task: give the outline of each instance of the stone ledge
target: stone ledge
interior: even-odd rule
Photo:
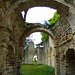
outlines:
[[[60,44],[58,45],[61,46],[64,44],[66,44],[66,43],[71,41],[72,40],[72,36],[70,39],[68,39]]]

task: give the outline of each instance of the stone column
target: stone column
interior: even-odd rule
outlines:
[[[24,49],[21,44],[19,45],[18,45],[17,49],[18,47],[17,54],[17,58],[16,61],[17,59],[16,65],[17,63],[17,74],[15,75],[21,75],[22,71],[22,63],[23,53],[23,49]]]
[[[25,50],[24,62],[26,64],[28,64],[28,51],[29,47],[26,49]]]
[[[74,8],[70,8],[69,11],[68,20],[70,24],[70,26],[72,30],[74,43],[75,46],[75,12]]]
[[[9,34],[5,28],[0,26],[0,75],[4,75],[5,73],[6,68],[5,67],[6,63],[6,59],[7,47],[7,43],[9,40]]]
[[[29,54],[25,53],[24,63],[27,64],[28,64],[28,55]]]
[[[37,49],[38,51],[38,64],[42,64],[42,52],[43,48],[39,48]]]
[[[48,41],[46,41],[45,44],[45,65],[48,65]]]
[[[10,33],[7,28],[3,27],[1,27],[0,30],[1,30],[0,35],[0,74],[3,75],[14,75],[12,74],[16,75],[16,66],[15,61],[16,63],[15,58],[14,55],[15,57],[14,50],[14,49],[12,45],[10,45],[9,37]]]
[[[29,46],[28,55],[28,64],[33,64],[33,60],[34,48],[34,43],[33,42],[29,42]]]
[[[55,46],[55,51],[56,49],[55,56],[55,73],[56,75],[60,75],[60,56],[59,51],[58,42]]]

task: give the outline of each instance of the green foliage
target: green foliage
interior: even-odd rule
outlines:
[[[54,14],[53,18],[49,19],[47,23],[47,21],[45,21],[45,25],[48,26],[51,30],[53,28],[58,21],[58,20],[60,17],[60,16],[57,12],[57,10]],[[42,37],[42,41],[45,43],[48,38],[48,35],[44,33],[41,33]]]
[[[58,21],[58,20],[60,17],[60,16],[57,12],[57,10],[54,14],[53,18],[51,18],[47,21],[49,22],[48,24],[45,20],[45,25],[49,26],[50,29],[52,29]]]
[[[34,61],[32,62],[37,62],[36,57],[34,57]]]
[[[48,35],[44,33],[41,33],[42,37],[43,38],[41,38],[44,43],[45,43],[48,38]]]
[[[24,62],[24,58],[23,57],[22,62]]]
[[[55,69],[53,67],[42,65],[24,65],[23,63],[22,68],[22,75],[55,75]]]

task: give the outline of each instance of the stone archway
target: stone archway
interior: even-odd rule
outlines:
[[[25,31],[20,39],[21,40],[20,43],[22,47],[23,47],[26,37],[30,35],[31,33],[38,32],[42,32],[48,34],[53,40],[55,43],[55,36],[53,36],[53,34],[49,29],[45,27],[46,28],[42,27],[41,29],[41,26],[42,24],[33,23],[34,27],[33,25],[31,29],[30,27],[27,31]],[[41,52],[43,51],[38,51],[43,49],[39,48],[36,48],[38,49],[37,55],[38,53],[38,60],[39,60],[38,64],[41,64],[42,63],[41,56]],[[22,51],[21,52],[22,54]]]
[[[66,75],[74,75],[75,73],[75,50],[73,49],[68,49],[68,51],[66,53],[66,66],[67,72],[66,70]]]
[[[28,30],[25,30],[21,37],[19,41],[22,40],[20,43],[23,44],[26,37],[32,33],[35,32],[42,32],[48,34],[54,41],[55,39],[55,37],[53,33],[52,34],[52,30],[51,32],[47,27],[43,27],[43,25],[41,24],[35,23],[31,24],[34,25],[32,27],[27,29]]]
[[[33,57],[33,63],[34,61],[35,56],[36,58],[37,63],[38,61],[38,55],[34,54]]]
[[[31,33],[26,30],[30,30],[30,28],[27,28],[24,24],[24,22],[20,13],[21,11],[25,10],[25,11],[32,7],[39,6],[43,6],[50,7],[56,9],[57,9],[58,13],[60,14],[60,18],[58,24],[56,24],[52,31],[54,38],[55,36],[54,42],[55,40],[56,56],[56,75],[63,75],[61,74],[60,73],[60,61],[63,62],[59,59],[62,59],[59,57],[63,54],[60,54],[65,50],[67,46],[72,45],[75,47],[75,20],[74,22],[75,18],[75,12],[74,14],[75,9],[74,5],[70,4],[72,5],[67,4],[64,0],[59,1],[61,0],[36,0],[38,1],[34,0],[15,0],[17,1],[12,0],[8,1],[9,0],[2,0],[0,1],[1,5],[0,6],[1,6],[0,10],[1,14],[0,19],[1,23],[0,21],[0,32],[1,30],[0,37],[0,54],[1,52],[0,57],[1,61],[0,68],[0,73],[3,75],[4,75],[5,70],[4,68],[5,68],[5,65],[3,64],[7,63],[5,62],[6,60],[5,61],[6,57],[6,46],[8,43],[6,42],[10,41],[10,39],[14,41],[16,43],[17,47],[15,47],[16,49],[17,61],[17,68],[19,69],[18,71],[18,75],[21,73],[21,69],[20,71],[21,65],[22,54],[23,46],[23,40],[25,39],[21,38],[24,36],[25,33],[25,38],[27,34],[29,34]],[[38,31],[34,29],[36,29],[35,26],[32,28],[36,31]],[[40,28],[42,29],[42,25]],[[10,38],[11,36],[12,38],[12,39]],[[22,43],[21,41],[22,39]],[[4,66],[3,66],[1,65],[4,65]],[[3,69],[2,67],[4,67]]]

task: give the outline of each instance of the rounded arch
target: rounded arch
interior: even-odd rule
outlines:
[[[8,12],[8,14],[12,14],[13,13],[14,14],[14,18],[18,16],[22,11],[26,11],[30,8],[39,6],[43,7],[41,6],[50,7],[56,9],[57,9],[57,10],[61,15],[61,13],[66,15],[68,11],[69,7],[68,7],[65,5],[57,1],[53,0],[40,0],[42,1],[38,0],[39,1],[31,0],[20,0],[22,1],[19,0],[17,1],[10,6],[7,11],[6,14],[6,16]],[[65,9],[65,10],[64,11],[64,9]],[[60,12],[60,10],[61,10],[61,11]]]
[[[66,53],[66,59],[67,61],[71,60],[73,60],[73,59],[75,55],[74,56],[75,52],[74,49],[70,48],[72,49],[68,49]],[[71,62],[72,61],[70,61],[70,62]]]
[[[21,37],[20,40],[22,40],[20,43],[23,45],[26,38],[28,36],[32,33],[35,32],[42,32],[47,34],[51,37],[54,42],[55,42],[55,37],[53,33],[48,29],[44,27],[44,28],[41,26],[37,26],[39,25],[36,26],[32,28],[30,28],[25,31],[24,32]]]
[[[37,61],[38,59],[38,55],[34,54],[33,57],[33,62],[34,60],[35,56]]]
[[[72,45],[70,45],[66,47],[66,50],[64,50],[64,55],[66,55],[66,53],[67,53],[69,49],[73,49],[75,52],[75,47]]]
[[[66,74],[68,75],[72,75],[70,74],[74,75],[75,73],[75,52],[73,48],[69,49],[68,50],[66,53],[66,62],[67,66],[66,64],[67,69]]]

